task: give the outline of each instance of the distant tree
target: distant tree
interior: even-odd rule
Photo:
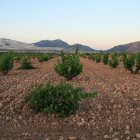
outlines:
[[[61,61],[58,62],[55,66],[55,71],[62,76],[63,76],[69,80],[78,75],[82,72],[83,66],[80,62],[80,60],[78,52],[74,52],[76,53],[71,55],[65,55],[62,51],[61,56]]]
[[[119,62],[118,57],[116,53],[114,53],[110,55],[109,58],[108,64],[113,68],[116,68],[119,64]]]
[[[4,56],[3,57],[0,62],[0,70],[3,74],[4,75],[8,74],[8,72],[12,69],[13,65],[13,60],[12,53],[9,53]]]
[[[136,75],[140,69],[140,52],[136,54],[135,61],[136,65],[135,63],[136,67],[136,73],[135,71]]]
[[[123,58],[123,62],[125,69],[131,71],[132,74],[133,72],[133,67],[135,64],[134,57],[131,55],[127,56],[126,56],[124,60]]]
[[[108,54],[103,54],[102,57],[102,61],[106,66],[108,63]]]

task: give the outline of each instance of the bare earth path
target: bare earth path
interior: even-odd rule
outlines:
[[[97,140],[107,139],[108,140],[140,140],[140,75],[133,75],[126,71],[121,64],[117,69],[112,69],[108,66],[101,64],[97,64],[94,62],[87,59],[81,58],[81,62],[84,64],[84,68],[83,73],[69,82],[74,86],[80,86],[84,87],[85,91],[90,91],[88,92],[96,91],[99,93],[98,97],[80,103],[80,107],[78,111],[73,115],[67,118],[63,119],[58,118],[53,115],[49,115],[41,113],[37,114],[28,108],[24,100],[25,95],[27,95],[29,88],[33,85],[41,83],[50,82],[56,84],[66,80],[65,79],[56,74],[54,70],[54,65],[57,61],[57,57],[53,59],[48,61],[41,64],[34,61],[34,65],[38,68],[37,69],[26,71],[16,70],[17,66],[12,70],[8,76],[4,76],[0,75],[0,139],[6,139],[10,138],[14,140],[17,139],[29,139],[44,140],[48,138],[53,139],[67,139],[72,136],[78,139]]]

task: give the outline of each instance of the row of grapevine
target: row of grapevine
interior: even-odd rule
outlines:
[[[100,63],[101,62],[105,64],[106,66],[108,64],[109,65],[113,68],[116,68],[119,64],[119,58],[117,54],[115,53],[110,54],[104,53],[106,54],[88,54],[87,58],[96,62],[96,63]],[[83,57],[85,57],[84,55]]]
[[[65,117],[72,114],[78,109],[79,105],[79,101],[91,98],[96,96],[98,94],[94,92],[92,93],[85,93],[83,90],[83,88],[73,88],[70,84],[64,83],[62,83],[58,85],[46,84],[37,86],[36,88],[31,91],[27,97],[27,101],[30,107],[31,108],[39,112],[52,113],[58,114],[61,117]],[[68,80],[70,80],[78,75],[82,72],[83,66],[80,62],[80,58],[77,50],[74,54],[64,54],[64,52],[61,52],[61,57],[56,64],[54,68],[55,68],[55,71],[60,75],[64,77]]]
[[[4,54],[0,54],[0,71],[3,75],[7,75],[9,71],[13,68],[14,60],[16,63],[20,63],[21,66],[17,69],[27,70],[30,69],[34,69],[34,66],[31,64],[30,59],[34,59],[37,58],[39,62],[42,62],[47,61],[55,56],[54,55],[54,54],[49,53],[47,54],[22,54],[6,53],[2,53]]]
[[[138,73],[140,69],[140,53],[132,54],[128,54],[128,55],[124,53],[122,56],[123,64],[125,69],[131,71],[131,73],[133,73],[138,74]]]
[[[124,68],[127,70],[131,71],[131,73],[133,73],[138,74],[138,73],[140,69],[140,53],[130,54],[123,53],[121,54],[112,53],[110,54],[106,53],[102,54],[104,53],[100,54],[82,54],[81,56],[85,58],[89,58],[87,59],[92,60],[96,62],[96,63],[100,63],[101,62],[105,64],[106,66],[107,64],[113,68],[116,68],[119,64],[120,61],[123,61]]]
[[[48,84],[37,85],[25,96],[25,100],[30,108],[38,112],[52,113],[56,114],[61,117],[65,117],[75,113],[79,106],[79,102],[96,96],[98,94],[94,92],[92,93],[85,93],[82,87],[75,88],[71,85],[67,83],[61,83],[57,85],[52,85],[54,84],[46,83]],[[67,54],[61,53],[61,57],[55,66],[55,70],[59,75],[63,76],[67,79],[70,80],[78,75],[82,72],[83,66],[80,62],[80,58],[78,53],[77,51],[73,54]],[[2,62],[3,62],[1,66],[5,66],[8,67],[4,70],[8,70],[4,73],[6,74],[11,70],[14,60],[13,54],[8,54],[3,57]],[[23,58],[23,56],[15,60],[21,63],[20,69],[30,69],[34,67],[31,65],[29,57],[25,56]],[[49,54],[44,54],[38,57],[39,62],[47,61],[48,60],[52,58],[53,56]]]

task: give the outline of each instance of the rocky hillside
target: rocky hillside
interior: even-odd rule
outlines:
[[[74,51],[74,47],[78,45],[79,51],[88,52],[95,51],[95,50],[87,46],[79,44],[71,45],[70,45],[67,43],[59,39],[55,40],[44,40],[34,43],[26,43],[22,42],[9,39],[3,38],[1,38],[0,41],[0,51],[11,50],[22,51],[26,51],[30,50],[35,51],[41,51],[41,52],[50,50],[51,51],[58,51],[62,50],[69,51]]]
[[[79,51],[87,52],[96,51],[88,46],[79,44],[70,45],[67,43],[59,39],[56,40],[44,40],[34,43],[33,44],[38,47],[53,47],[55,49],[56,48],[60,48],[66,50],[71,50],[71,51],[75,49],[76,45],[78,47]]]
[[[138,42],[128,43],[130,44],[119,45],[112,48],[107,51],[110,52],[136,52],[140,51],[140,41],[136,41]]]
[[[27,43],[22,42],[9,39],[2,38],[1,40],[0,38],[0,52],[10,51],[23,52],[23,53],[26,52],[35,52],[39,53],[37,52],[42,52],[42,53],[50,51],[53,52],[58,52],[62,49],[61,48],[47,47],[38,47],[33,44]]]
[[[26,43],[9,39],[1,38],[0,41],[0,51],[6,50],[10,50],[25,51],[38,51],[42,52],[47,51],[58,51],[62,50],[69,51],[74,51],[75,48],[78,47],[79,51],[84,52],[98,52],[98,50],[95,50],[88,46],[80,44],[69,45],[69,44],[59,39],[55,40],[44,40],[34,43]],[[127,44],[119,45],[112,48],[108,50],[105,51],[108,52],[136,52],[140,51],[140,41],[136,41],[138,42],[134,42]]]
[[[34,45],[22,42],[8,39],[2,38],[0,40],[0,50],[27,50],[36,49],[38,48],[34,46]]]
[[[54,49],[57,48],[67,49],[71,49],[70,45],[67,43],[59,39],[55,40],[42,40],[38,42],[34,43],[33,44],[38,47],[53,47]]]
[[[93,49],[88,46],[80,44],[75,44],[71,46],[73,48],[78,47],[79,50],[85,52],[83,51],[89,52],[93,52],[97,51]]]

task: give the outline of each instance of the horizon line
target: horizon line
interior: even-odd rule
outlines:
[[[59,38],[53,39],[42,39],[38,41],[32,42],[33,43],[26,41],[28,42],[21,40],[23,41],[20,40],[8,38],[3,37],[1,38],[0,39],[4,39],[16,41],[24,43],[31,44],[41,41],[51,41],[60,40],[66,43],[71,46],[77,44],[78,44],[89,47],[95,50],[100,51],[100,50],[103,51],[101,50],[105,51],[117,46],[130,44],[133,43],[140,42],[140,41],[135,41],[124,43],[120,43],[122,44],[115,45],[110,48],[106,49],[96,49],[94,46],[94,48],[89,45],[88,45],[81,43],[69,43],[65,41],[64,40]]]

